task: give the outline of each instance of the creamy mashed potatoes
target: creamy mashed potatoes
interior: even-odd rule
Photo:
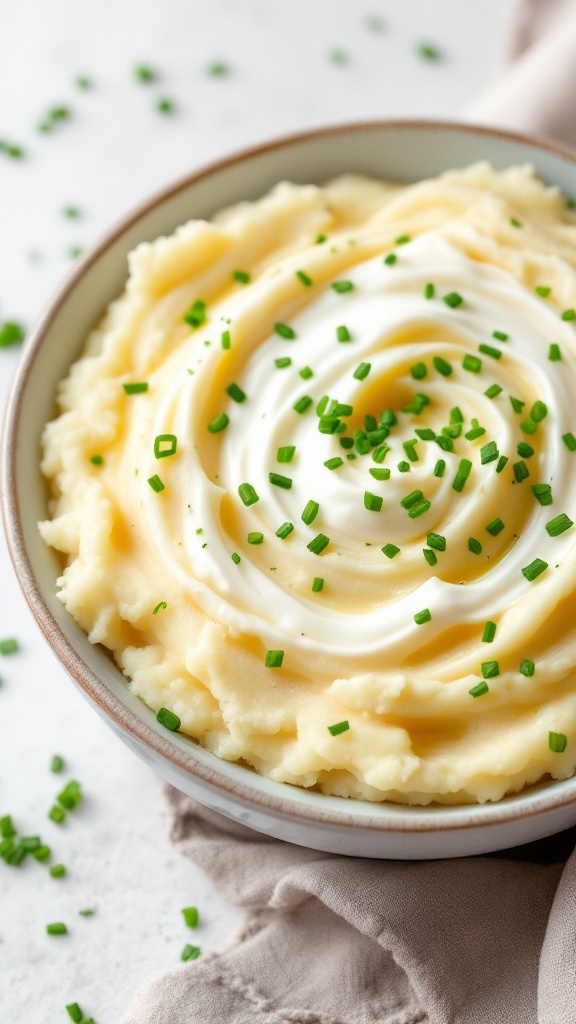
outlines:
[[[499,173],[484,163],[406,188],[354,176],[321,187],[281,184],[259,202],[245,203],[134,250],[126,291],[109,309],[58,392],[60,415],[45,430],[43,468],[52,489],[51,520],[41,524],[42,537],[66,556],[58,595],[92,641],[109,647],[133,690],[171,727],[179,727],[221,758],[243,761],[270,778],[343,796],[422,803],[496,800],[544,777],[568,778],[576,767],[576,318],[576,219],[557,190],[544,187],[527,167]]]

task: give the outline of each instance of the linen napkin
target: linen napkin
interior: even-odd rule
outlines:
[[[225,949],[177,967],[153,981],[137,995],[121,1024],[462,1024],[576,1024],[576,876],[575,829],[536,844],[492,856],[433,862],[378,861],[324,854],[271,839],[205,809],[173,789],[165,789],[172,822],[172,838],[180,852],[200,865],[224,896],[247,911],[244,926]],[[571,108],[576,89],[576,0],[520,0],[515,6],[509,41],[509,67],[497,84],[469,112],[470,119],[532,131],[576,143],[576,119]]]

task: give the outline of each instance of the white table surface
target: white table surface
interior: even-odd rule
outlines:
[[[152,191],[223,153],[290,131],[338,122],[394,116],[457,118],[497,72],[508,0],[88,0],[0,0],[0,138],[23,145],[28,158],[10,161],[0,153],[0,319],[17,319],[30,326],[70,264],[69,247],[90,245],[120,215]],[[217,895],[199,870],[171,849],[158,779],[123,746],[74,689],[46,646],[21,596],[2,540],[0,544],[0,637],[17,636],[21,653],[0,659],[0,815],[10,812],[23,835],[40,833],[69,871],[64,879],[51,879],[46,866],[30,859],[19,869],[0,864],[0,1021],[4,1024],[66,1024],[65,1004],[74,1000],[100,1024],[116,1024],[136,988],[151,976],[178,963],[182,947],[189,941],[209,951],[231,936],[242,915]],[[60,828],[45,818],[60,783],[72,776],[83,782],[85,802]],[[46,136],[34,130],[48,107],[69,105],[73,116]],[[18,349],[0,350],[0,412],[19,356]],[[190,904],[200,906],[201,926],[196,933],[186,930],[179,909]],[[414,53],[418,41],[433,41],[443,53],[439,62],[425,62]],[[140,61],[158,70],[156,83],[137,84],[131,71]],[[47,937],[44,926],[54,920],[68,923],[68,936]],[[47,770],[53,752],[65,757],[66,771],[60,777]],[[165,95],[177,105],[171,116],[157,114],[153,104]],[[227,63],[229,74],[214,78],[205,71],[215,59]],[[92,90],[80,92],[72,82],[79,73],[94,79]],[[64,218],[61,210],[75,204],[83,213],[77,221]],[[346,63],[334,63],[331,51],[344,51]],[[97,910],[89,919],[77,915],[84,906]]]

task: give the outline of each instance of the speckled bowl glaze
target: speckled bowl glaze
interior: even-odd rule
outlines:
[[[477,854],[525,843],[576,824],[576,779],[544,783],[495,804],[421,808],[340,799],[270,781],[240,765],[223,762],[183,735],[169,733],[156,722],[154,713],[130,693],[126,681],[104,648],[93,646],[56,597],[55,581],[61,570],[55,553],[42,543],[36,523],[47,516],[47,491],[39,470],[41,430],[53,414],[56,385],[80,353],[89,330],[125,285],[127,253],[138,243],[170,232],[188,219],[208,217],[230,203],[259,197],[282,178],[304,183],[322,181],[344,172],[362,172],[382,178],[409,182],[488,158],[498,169],[529,161],[546,182],[560,186],[568,195],[576,194],[576,155],[535,139],[463,125],[422,122],[381,122],[338,127],[290,137],[242,153],[198,171],[159,194],[125,218],[77,263],[27,342],[8,405],[3,444],[3,518],[14,567],[28,603],[46,639],[76,685],[121,738],[161,776],[208,807],[261,832],[297,844],[335,853],[380,858],[427,859]]]

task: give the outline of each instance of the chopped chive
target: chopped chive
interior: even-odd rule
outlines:
[[[197,907],[191,906],[193,907],[186,907],[181,910],[186,926],[190,928],[197,928],[199,921],[199,915]]]
[[[532,491],[538,502],[543,506],[551,505],[553,502],[551,484],[539,483],[532,486]]]
[[[412,413],[416,415],[420,415],[425,407],[430,404],[430,399],[425,394],[414,394],[406,406],[401,407],[401,412]]]
[[[417,44],[416,52],[423,60],[430,61],[435,61],[439,60],[441,55],[439,49],[431,43],[425,42]]]
[[[277,473],[273,472],[269,472],[269,482],[274,485],[286,490],[291,489],[293,483],[292,479]]]
[[[165,489],[165,485],[157,474],[154,474],[152,477],[148,478],[148,482],[153,491],[157,493],[161,492]]]
[[[157,79],[157,73],[148,65],[141,64],[136,66],[134,69],[134,75],[137,80],[143,83],[149,83]]]
[[[510,221],[510,225],[516,228],[522,228],[523,226],[522,222],[521,222],[516,218],[511,216]]]
[[[276,536],[281,539],[286,539],[289,535],[294,529],[293,524],[289,522],[285,522],[276,532]]]
[[[480,542],[476,539],[472,537],[468,538],[468,549],[473,553],[477,555],[482,554],[482,546]]]
[[[56,754],[52,758],[50,764],[50,772],[57,773],[61,772],[64,766],[64,761],[61,756]]]
[[[486,526],[486,531],[493,536],[497,536],[505,527],[504,523],[498,516]]]
[[[472,420],[474,426],[469,430],[464,435],[466,439],[471,441],[476,439],[481,436],[483,436],[486,432],[485,428],[484,428],[479,425],[477,420]]]
[[[351,336],[348,329],[345,325],[341,325],[336,328],[336,332],[337,338],[339,342],[347,342],[351,340]]]
[[[303,379],[310,379],[313,375],[313,370],[308,366],[304,366],[299,372],[299,376]]]
[[[399,472],[403,473],[410,472],[410,463],[402,459],[397,465]]]
[[[281,463],[290,463],[294,456],[296,450],[296,446],[292,445],[288,446],[282,446],[278,448],[277,455],[277,461]]]
[[[313,401],[312,397],[304,395],[293,405],[293,410],[300,414],[305,413],[309,408]]]
[[[48,814],[48,818],[58,825],[64,822],[66,816],[66,812],[58,805],[53,805]]]
[[[334,434],[339,430],[341,423],[340,419],[335,415],[331,415],[329,416],[320,416],[318,424],[318,431],[325,434]]]
[[[446,377],[451,375],[453,371],[451,364],[447,361],[441,357],[435,356],[432,361],[435,368],[440,374]]]
[[[497,627],[495,622],[491,621],[487,621],[484,627],[482,637],[482,642],[487,643],[492,643],[494,639],[496,632]]]
[[[104,461],[103,456],[99,454],[95,454],[90,457],[90,461],[93,465],[98,466],[103,465]]]
[[[382,463],[391,447],[387,444],[383,444],[376,447],[372,453],[372,459],[377,463]]]
[[[371,444],[364,431],[358,428],[355,432],[354,440],[354,444],[359,454],[362,455],[366,454],[371,448]]]
[[[67,926],[63,923],[58,922],[54,923],[46,924],[46,930],[47,934],[52,935],[60,935],[67,934]]]
[[[561,436],[568,450],[572,452],[576,450],[576,438],[573,433],[569,432]]]
[[[505,342],[509,340],[509,336],[507,333],[497,330],[496,330],[491,333],[493,338],[502,342]]]
[[[324,466],[330,470],[334,470],[341,467],[344,463],[342,457],[334,457],[329,459],[324,462]]]
[[[429,547],[442,552],[446,550],[446,538],[443,536],[432,532],[427,534],[427,543]]]
[[[502,472],[509,460],[508,456],[500,456],[496,467],[496,471],[499,475]]]
[[[383,467],[373,467],[369,469],[370,475],[375,479],[379,481],[388,480],[391,472],[390,469]]]
[[[440,458],[436,463],[434,470],[434,476],[438,478],[443,478],[446,466],[446,462]]]
[[[387,558],[392,559],[400,552],[400,548],[394,544],[388,543],[381,548],[382,552]]]
[[[307,546],[308,550],[317,555],[320,555],[330,542],[330,538],[320,532]]]
[[[91,916],[95,913],[94,909],[90,908],[84,908],[86,909],[82,909],[78,912],[80,916],[87,917]]]
[[[395,245],[405,245],[411,241],[411,236],[408,234],[403,234],[395,238]]]
[[[160,610],[164,610],[168,607],[167,602],[163,601],[162,601],[157,604],[153,610],[152,614],[157,615]]]
[[[474,698],[479,697],[489,692],[489,688],[487,683],[485,681],[481,681],[468,691],[470,695]]]
[[[488,355],[495,359],[500,359],[502,355],[502,351],[491,346],[484,344],[479,344],[479,351],[486,355]]]
[[[310,525],[315,519],[319,510],[319,503],[311,499],[307,503],[301,515],[301,519],[306,525]]]
[[[224,62],[220,60],[215,60],[210,63],[206,69],[207,74],[213,77],[219,77],[226,76],[230,70],[229,66]]]
[[[225,429],[228,425],[230,421],[226,413],[221,413],[214,418],[208,425],[209,432],[214,433],[218,433]]]
[[[524,461],[520,461],[513,464],[513,469],[516,481],[521,482],[529,477],[530,475],[529,471]]]
[[[352,281],[346,280],[340,280],[332,282],[331,287],[335,292],[340,294],[348,292],[354,289],[354,285]]]
[[[453,489],[458,492],[462,492],[463,489],[472,469],[472,462],[467,459],[461,459],[459,465],[456,475],[452,484]]]
[[[205,323],[207,318],[206,313],[206,303],[200,299],[196,299],[184,315],[183,318],[186,323],[194,329],[197,329]]]
[[[494,660],[489,661],[481,663],[481,668],[482,674],[484,679],[496,677],[500,674],[499,665],[498,661]]]
[[[166,97],[164,97],[157,100],[155,105],[156,109],[159,113],[165,114],[169,114],[173,113],[174,109],[174,101]]]
[[[234,270],[232,276],[234,281],[241,284],[246,285],[250,283],[251,277],[249,273],[245,271],[241,270]]]
[[[66,1005],[65,1009],[66,1009],[71,1020],[76,1024],[83,1024],[84,1016],[77,1002],[70,1004]]]
[[[281,322],[274,323],[274,330],[278,335],[284,339],[288,340],[292,340],[296,338],[296,333],[292,327],[286,324]]]
[[[39,836],[24,836],[20,838],[19,843],[20,848],[26,852],[33,852],[38,849],[41,845],[41,841]]]
[[[231,557],[232,561],[237,565],[241,563],[241,556],[236,552],[232,552]]]
[[[12,321],[6,321],[0,324],[0,348],[8,348],[23,341],[25,336],[25,331],[21,325]]]
[[[553,289],[549,286],[536,286],[534,290],[540,297],[547,298],[550,294]]]
[[[280,369],[285,368],[291,365],[292,361],[290,357],[281,357],[276,359],[275,360],[275,364],[276,368]]]
[[[229,330],[225,330],[221,335],[221,346],[223,350],[229,350],[231,346],[231,338]]]
[[[239,495],[244,505],[248,507],[255,503],[259,500],[259,497],[253,486],[249,483],[246,482],[239,485],[238,490]]]
[[[63,877],[66,873],[66,868],[64,864],[57,864],[50,867],[49,872],[51,877],[57,878]]]
[[[463,303],[463,299],[457,292],[452,292],[442,297],[445,304],[452,308],[456,308]]]
[[[370,372],[371,368],[371,364],[367,362],[361,362],[358,366],[354,372],[353,377],[358,380],[363,380],[367,377]]]
[[[522,441],[517,444],[517,453],[523,458],[531,458],[534,454],[534,449],[530,445]]]
[[[177,437],[172,434],[162,434],[156,436],[154,443],[154,454],[156,459],[164,458],[174,455],[177,449]],[[164,447],[166,445],[169,447]]]
[[[389,253],[383,260],[384,265],[391,266],[395,265],[398,259],[397,254],[393,253]]]
[[[414,614],[414,620],[417,625],[421,625],[431,620],[432,617],[429,609],[424,609]]]
[[[324,579],[319,577],[314,577],[313,579],[312,588],[311,588],[314,593],[320,593],[323,589],[324,583]]]
[[[322,244],[327,241],[327,236],[323,234],[318,234],[315,240],[315,244]]]
[[[431,506],[431,501],[425,499],[416,505],[409,509],[408,513],[409,517],[413,519],[418,518],[429,510]]]
[[[284,650],[269,650],[266,652],[265,663],[265,667],[272,668],[278,668],[282,667],[284,656]]]
[[[181,725],[181,719],[173,712],[166,708],[160,708],[156,716],[157,721],[166,728],[171,731],[177,731]]]
[[[490,399],[492,399],[499,395],[503,391],[502,387],[495,383],[485,390],[484,395]]]
[[[82,794],[80,784],[75,780],[70,780],[57,795],[57,800],[61,807],[69,811],[74,809],[82,800]]]
[[[566,310],[562,313],[562,317],[561,317],[563,321],[571,321],[576,319],[576,310],[572,308]]]
[[[414,490],[404,497],[400,502],[401,505],[404,509],[408,510],[418,504],[423,498],[423,492],[420,490]]]
[[[490,441],[481,447],[480,450],[481,464],[484,465],[489,463],[497,459],[499,455],[497,444],[495,441]]]
[[[409,440],[402,443],[402,446],[408,458],[412,462],[419,461],[419,457],[415,450],[414,446],[418,443],[418,438],[413,439]]]
[[[509,398],[512,405],[513,411],[518,414],[522,413],[525,403],[514,397],[510,395]]]
[[[124,392],[128,395],[132,395],[147,392],[149,387],[148,382],[134,382],[132,383],[124,383],[123,388]]]
[[[419,362],[410,367],[410,373],[413,378],[417,380],[422,379],[427,376],[427,370],[426,366],[424,362]]]
[[[549,348],[549,352],[548,357],[549,361],[561,361],[562,357],[559,345],[555,343],[552,343]]]
[[[201,956],[201,951],[200,947],[186,944],[181,954],[180,958],[182,962],[188,962],[188,961],[197,959]],[[216,74],[212,70],[211,74]]]
[[[344,403],[336,402],[333,410],[333,414],[337,416],[351,416],[353,413],[353,406],[349,404]]]
[[[434,298],[435,292],[435,287],[433,283],[427,283],[424,288],[424,295],[425,299],[429,300]]]
[[[546,524],[546,530],[551,537],[555,537],[559,535],[572,527],[574,523],[566,514],[562,513],[555,517]]]
[[[565,751],[567,744],[567,738],[565,734],[549,731],[548,738],[549,749],[553,752],[558,753],[562,753]]]
[[[547,407],[545,403],[539,400],[533,404],[530,413],[530,418],[536,423],[540,422],[546,417],[547,413]]]
[[[519,672],[524,675],[528,677],[533,677],[535,670],[535,666],[534,662],[529,659],[523,659],[519,667]]]
[[[307,287],[310,287],[313,283],[312,279],[302,270],[296,270],[295,275],[302,284]]]
[[[437,557],[434,551],[430,549],[424,548],[423,550],[423,554],[426,561],[431,567],[437,564]]]
[[[548,563],[538,558],[536,558],[527,566],[521,570],[525,578],[530,582],[534,581],[539,576],[548,568]]]
[[[329,732],[332,736],[336,736],[345,732],[350,729],[349,722],[346,720],[327,727]]]
[[[260,532],[249,532],[247,536],[247,540],[249,544],[256,545],[262,544],[264,540],[264,535]]]
[[[0,820],[0,834],[3,839],[7,839],[12,838],[18,834],[14,826],[12,820],[11,815],[4,815]]]
[[[0,641],[0,655],[6,656],[15,653],[19,650],[19,646],[18,641],[14,638],[7,638]]]
[[[370,511],[380,512],[383,505],[383,498],[368,491],[364,491],[364,507]]]
[[[227,394],[232,398],[232,400],[238,403],[243,403],[246,399],[246,395],[242,389],[234,382],[225,389]]]

